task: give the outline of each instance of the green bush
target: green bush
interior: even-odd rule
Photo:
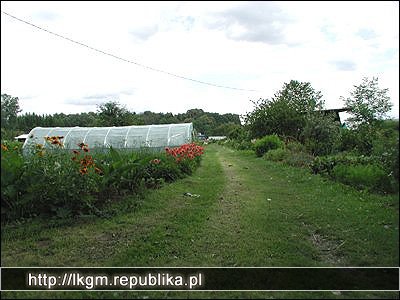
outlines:
[[[310,115],[307,120],[306,125],[302,132],[301,136],[306,146],[308,151],[314,155],[326,155],[330,154],[336,150],[338,146],[340,137],[340,130],[339,123],[335,121],[333,117],[329,115],[324,115],[320,113],[315,113]]]
[[[292,156],[292,154],[289,150],[282,148],[277,148],[279,149],[274,149],[267,152],[264,156],[264,157],[266,160],[275,161],[286,161],[291,154]]]
[[[399,140],[398,121],[397,123],[391,120],[388,120],[382,124],[380,129],[376,131],[374,139],[372,143],[372,156],[376,158],[380,163],[387,173],[390,173],[397,182],[399,182]],[[397,128],[391,128],[397,125]]]
[[[268,135],[256,141],[254,145],[255,152],[258,157],[261,157],[270,150],[281,148],[283,148],[284,144],[277,135]]]
[[[338,150],[342,152],[347,151],[352,151],[359,148],[358,145],[360,143],[359,139],[359,135],[358,135],[356,130],[352,130],[347,128],[341,128],[340,131],[340,137],[339,141]]]
[[[237,150],[253,150],[254,145],[249,141],[245,140],[241,141],[240,141],[237,146]]]
[[[271,161],[278,161],[283,163],[287,165],[298,167],[304,167],[308,168],[315,158],[310,154],[305,151],[305,146],[297,141],[290,141],[286,143],[286,148],[281,148],[270,150],[264,155],[264,158]]]
[[[227,139],[229,140],[221,141],[219,143],[220,145],[224,145],[236,150],[253,150],[253,145],[250,141],[246,140],[237,140]]]
[[[359,155],[355,153],[341,153],[336,155],[315,158],[310,166],[313,173],[323,175],[335,180],[355,187],[361,189],[367,189],[371,191],[390,193],[398,191],[398,183],[397,186],[394,174],[386,169],[383,163],[382,157],[367,156]]]
[[[285,148],[292,152],[306,152],[306,148],[302,143],[292,140],[294,141],[289,141],[287,142]]]
[[[166,182],[172,182],[178,179],[183,177],[182,168],[176,163],[172,157],[167,157],[162,155],[157,157],[150,160],[149,159],[150,163],[146,164],[145,172],[145,176],[144,176],[146,180],[151,180],[151,178],[162,178]],[[189,165],[189,169],[185,174],[191,174],[192,170]],[[157,164],[151,162],[158,158],[160,162]]]
[[[374,162],[374,160],[372,157],[360,155],[357,155],[353,153],[340,153],[336,155],[324,156],[319,156],[314,159],[310,165],[311,170],[315,174],[321,174],[330,176],[332,171],[335,166],[340,164],[345,165],[368,164]]]
[[[379,166],[375,164],[369,164],[367,165],[338,165],[333,168],[332,172],[332,176],[335,180],[343,183],[349,185],[353,186],[359,189],[366,189],[371,191],[382,192],[393,192],[391,183],[390,178],[384,170]]]
[[[21,179],[23,173],[24,161],[20,148],[18,144],[6,142],[1,144],[1,214],[1,218],[2,220],[8,215],[12,214],[19,201],[20,197]]]
[[[248,135],[248,133],[242,126],[236,125],[235,125],[233,129],[230,130],[227,136],[229,139],[234,140],[240,140],[247,139]]]
[[[291,152],[291,155],[286,158],[285,163],[291,166],[298,167],[309,168],[314,159],[314,156],[306,152]]]
[[[377,122],[370,125],[361,125],[354,129],[348,129],[342,128],[341,131],[339,146],[339,151],[357,151],[361,155],[369,156],[373,154],[375,148],[379,145],[384,145],[390,143],[394,140],[396,135],[398,136],[398,131],[394,131],[389,128],[382,128],[383,124]]]

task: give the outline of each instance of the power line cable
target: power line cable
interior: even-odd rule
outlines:
[[[31,23],[27,21],[14,16],[6,12],[2,11],[2,13],[16,20],[26,24],[53,35],[89,49],[114,58],[119,60],[133,64],[149,70],[162,73],[178,78],[198,83],[212,86],[220,88],[230,89],[235,90],[253,92],[257,92],[257,90],[248,89],[244,89],[226,86],[220,85],[199,80],[179,75],[170,72],[147,66],[137,62],[120,57],[111,53],[109,53],[99,49],[80,42],[59,34],[46,29]]]

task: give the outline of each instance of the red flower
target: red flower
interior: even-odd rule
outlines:
[[[150,161],[150,163],[154,164],[158,164],[162,161],[159,159],[154,159]]]

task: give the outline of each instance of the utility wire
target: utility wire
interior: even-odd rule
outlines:
[[[162,73],[182,79],[187,80],[198,83],[212,86],[216,87],[242,91],[257,92],[257,90],[245,89],[237,88],[226,86],[211,83],[179,75],[166,71],[155,68],[141,64],[137,62],[123,58],[118,56],[90,46],[62,35],[43,28],[27,21],[14,16],[6,12],[2,11],[2,13],[14,19],[31,26],[35,27],[35,28],[46,32],[68,41],[87,48],[105,55],[110,56],[119,60],[133,64],[149,70]]]

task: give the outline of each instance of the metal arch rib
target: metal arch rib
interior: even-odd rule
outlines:
[[[171,125],[170,123],[168,131],[168,135],[167,146],[171,145],[170,144],[171,137],[170,136],[170,132],[172,127],[172,123]]]
[[[110,127],[106,135],[105,136],[103,144],[104,148],[106,145],[107,138],[112,128],[113,127]]]
[[[187,136],[186,138],[188,142],[191,142],[190,135],[190,131],[191,125],[190,127],[191,122],[187,127],[188,127],[188,131]]]
[[[153,125],[149,125],[149,128],[146,136],[146,140],[145,143],[147,147],[150,147],[148,139],[150,131]]]
[[[67,138],[71,132],[72,131],[77,127],[72,127],[74,128],[71,128],[65,136],[64,139],[64,145],[66,145]]]
[[[49,137],[49,134],[53,131],[54,131],[55,128],[51,128],[45,136],[48,137]]]
[[[88,130],[84,137],[83,142],[84,144],[85,142],[87,137],[90,132],[93,128],[92,128],[88,129]]]
[[[128,135],[133,126],[131,126],[128,130],[125,136],[125,139],[124,148],[128,147],[127,146],[127,141]]]

